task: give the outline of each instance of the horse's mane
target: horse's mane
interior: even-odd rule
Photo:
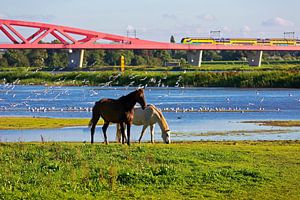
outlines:
[[[162,110],[160,110],[156,107],[154,105],[150,104],[149,107],[150,107],[154,110],[156,111],[159,116],[159,118],[160,118],[162,123],[165,128],[169,129],[169,127],[166,120],[161,111]]]
[[[118,100],[123,101],[128,101],[126,100],[130,99],[134,96],[135,96],[138,91],[136,90],[126,95],[120,97]]]

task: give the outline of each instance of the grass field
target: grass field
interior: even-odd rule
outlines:
[[[65,143],[0,143],[0,199],[206,199],[300,199],[300,141],[279,141],[277,142],[191,142],[166,145],[162,144],[134,144],[130,146],[115,144],[105,145],[101,144]]]
[[[262,126],[272,126],[289,127],[299,127],[300,125],[300,121],[298,120],[294,121],[246,121],[243,123],[254,123],[258,124]]]
[[[40,129],[59,128],[77,126],[87,126],[89,122],[90,119],[86,119],[68,118],[67,119],[61,118],[43,118],[23,117],[0,117],[0,130],[8,130],[29,129]]]
[[[90,119],[80,118],[81,119],[75,118],[46,118],[40,117],[36,118],[32,117],[1,117],[0,115],[0,130],[7,130],[30,129],[40,129],[59,128],[77,126],[87,126],[89,122]],[[296,120],[292,121],[245,121],[242,123],[254,123],[258,124],[262,126],[269,126],[292,127],[296,127],[300,126],[300,122],[299,120]],[[103,124],[103,120],[101,118],[98,123],[99,124]]]

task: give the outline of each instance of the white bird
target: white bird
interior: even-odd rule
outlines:
[[[263,96],[260,100],[261,104],[264,100],[264,97]]]

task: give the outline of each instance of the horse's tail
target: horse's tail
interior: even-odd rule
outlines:
[[[96,102],[92,110],[92,117],[88,124],[89,129],[90,128],[94,125],[97,124],[98,121],[100,117],[99,106],[98,107],[99,102]]]

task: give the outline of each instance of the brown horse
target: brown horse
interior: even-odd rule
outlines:
[[[144,110],[146,105],[144,94],[144,89],[139,89],[124,96],[123,96],[118,99],[108,99],[106,98],[96,102],[92,110],[92,118],[89,123],[89,127],[91,127],[91,143],[95,142],[94,141],[94,134],[96,125],[101,116],[103,118],[104,122],[102,129],[104,136],[105,143],[108,144],[106,132],[110,122],[114,123],[118,123],[120,125],[121,133],[123,137],[122,142],[124,145],[125,141],[125,130],[124,123],[127,127],[127,144],[130,145],[130,128],[132,124],[134,113],[134,107],[136,103],[139,103]]]

